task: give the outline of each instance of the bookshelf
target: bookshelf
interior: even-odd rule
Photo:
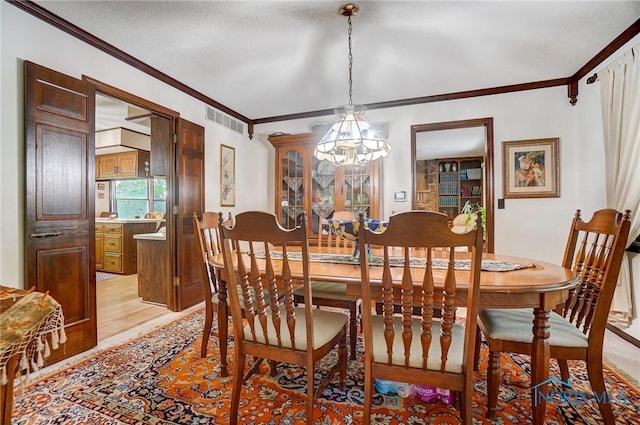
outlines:
[[[437,169],[437,210],[448,215],[451,220],[455,217],[466,203],[483,205],[483,195],[484,191],[483,178],[483,157],[466,157],[464,158],[448,158],[435,160]]]

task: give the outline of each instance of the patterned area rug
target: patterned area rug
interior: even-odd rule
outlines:
[[[99,282],[112,279],[119,277],[121,277],[121,275],[108,273],[104,272],[96,272],[96,282]]]
[[[91,357],[30,385],[16,397],[12,424],[225,424],[229,422],[228,414],[232,377],[222,378],[218,376],[218,364],[215,357],[200,359],[200,341],[204,312],[198,311],[122,345]],[[304,422],[305,408],[305,373],[303,368],[278,366],[276,378],[270,378],[265,364],[259,375],[254,375],[247,383],[242,393],[240,424],[295,424]],[[487,352],[483,346],[480,371],[475,378],[473,407],[475,424],[530,424],[531,393],[516,383],[528,382],[529,361],[527,356],[502,355],[502,381],[515,381],[516,385],[502,383],[499,398],[498,422],[491,422],[486,419],[486,384],[485,379]],[[375,394],[372,424],[459,424],[459,411],[441,402],[424,403],[414,398]],[[346,391],[341,391],[335,381],[327,387],[316,405],[316,424],[361,424],[363,396],[363,369],[360,344],[358,360],[349,362]],[[602,422],[595,400],[591,399],[552,400],[547,407],[548,424],[594,424]],[[640,393],[606,367],[605,378],[614,400],[614,413],[618,424],[640,424]],[[577,391],[590,391],[583,362],[574,362],[570,364],[572,372],[572,387]],[[336,359],[335,352],[319,365],[319,373],[324,373]],[[212,357],[219,353],[210,341]],[[552,374],[559,376],[558,369],[552,362]]]

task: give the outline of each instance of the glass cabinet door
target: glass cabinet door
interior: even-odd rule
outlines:
[[[303,156],[297,150],[291,150],[284,153],[281,158],[280,164],[281,170],[280,169],[281,180],[279,190],[281,191],[280,196],[280,222],[283,227],[290,229],[300,224],[304,208],[304,165]]]
[[[370,197],[371,191],[371,175],[370,162],[362,166],[356,165],[344,167],[344,209],[353,212],[356,218],[362,212],[367,217],[371,217],[371,201]]]
[[[310,223],[312,234],[318,234],[319,230],[319,224],[320,218],[325,219],[331,216],[335,209],[336,168],[331,162],[324,160],[321,161],[312,156],[312,188],[311,201],[312,215]]]

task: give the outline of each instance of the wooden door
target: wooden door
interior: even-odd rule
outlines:
[[[177,276],[177,310],[183,310],[203,300],[203,285],[199,268],[202,267],[198,241],[193,229],[192,216],[193,212],[202,213],[204,209],[204,128],[181,118],[178,123],[178,136],[176,152],[176,171],[178,192],[175,196],[177,204],[176,230]]]
[[[25,262],[25,288],[35,286],[38,291],[49,292],[62,306],[65,318],[65,328],[68,339],[63,349],[53,351],[48,363],[58,361],[94,347],[97,343],[95,283],[95,267],[94,160],[94,126],[95,92],[90,84],[29,62],[25,62]]]

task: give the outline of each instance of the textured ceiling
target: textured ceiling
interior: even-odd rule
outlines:
[[[38,1],[37,4],[153,67],[243,115],[253,119],[333,108],[348,102],[347,20],[337,13],[344,1],[85,1]],[[570,77],[640,17],[640,1],[362,1],[360,14],[353,18],[353,102],[365,104]]]

